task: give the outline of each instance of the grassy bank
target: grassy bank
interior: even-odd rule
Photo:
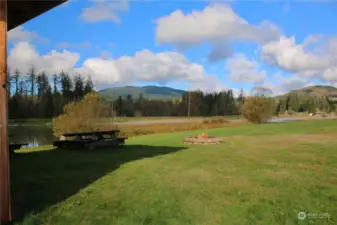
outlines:
[[[336,151],[337,121],[302,121],[276,124],[248,125],[208,130],[209,135],[224,136],[225,143],[212,146],[187,146],[180,143],[184,137],[198,134],[204,130],[189,131],[136,137],[130,139],[124,148],[88,152],[63,150],[54,150],[47,146],[34,151],[26,150],[11,158],[12,188],[14,213],[18,217],[27,214],[24,218],[18,220],[14,224],[26,225],[45,224],[62,225],[66,224],[135,225],[151,224],[160,225],[202,225],[234,225],[257,224],[261,225],[296,224],[337,224],[337,188],[337,156]],[[331,218],[308,218],[302,221],[296,216],[300,210]]]

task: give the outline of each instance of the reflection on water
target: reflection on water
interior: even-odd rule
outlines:
[[[8,128],[8,132],[13,136],[9,138],[10,143],[27,143],[30,145],[27,147],[35,147],[45,145],[51,145],[54,139],[52,132],[51,124],[30,124],[24,123],[26,124],[9,124]]]

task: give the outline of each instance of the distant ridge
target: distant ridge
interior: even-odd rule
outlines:
[[[314,93],[330,97],[337,97],[337,88],[332,86],[316,85],[315,86],[311,86],[298,90],[301,91],[309,93]]]
[[[139,87],[133,86],[117,87],[104,89],[100,91],[99,92],[102,96],[108,99],[115,99],[119,97],[119,96],[126,97],[127,95],[131,95],[133,99],[134,98],[138,98],[141,93],[145,99],[153,99],[164,100],[177,99],[181,98],[185,91],[183,90],[171,88],[170,87],[158,86],[150,85],[152,86],[147,86]]]
[[[337,88],[332,86],[324,85],[313,85],[315,86],[311,86],[296,90],[291,91],[285,94],[280,96],[276,96],[277,100],[278,99],[282,98],[288,95],[294,94],[298,94],[300,96],[309,96],[317,98],[323,98],[327,97],[331,100],[335,102],[337,102]]]
[[[176,99],[180,99],[186,91],[179,89],[170,88],[170,87],[150,85],[151,86],[136,87],[138,86],[131,86],[117,87],[104,89],[98,92],[103,96],[108,99],[116,99],[120,96],[125,97],[130,94],[134,99],[139,97],[141,93],[145,99],[165,100]],[[318,85],[314,85],[316,86],[311,86],[296,90],[291,91],[284,95],[278,96],[275,98],[279,98],[288,94],[293,93],[297,93],[301,95],[307,95],[307,94],[312,96],[321,97],[325,96],[337,100],[337,88],[332,86]]]

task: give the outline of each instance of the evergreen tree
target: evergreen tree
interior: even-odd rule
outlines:
[[[83,78],[79,75],[78,75],[74,77],[74,99],[78,101],[79,100],[83,98],[84,96],[84,82]]]
[[[73,84],[71,79],[68,74],[67,74],[62,71],[60,74],[60,80],[62,92],[63,100],[64,104],[67,104],[73,100]]]
[[[84,94],[86,94],[94,91],[94,87],[91,77],[89,76],[85,83],[84,90]]]

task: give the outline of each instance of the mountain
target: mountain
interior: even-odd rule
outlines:
[[[290,94],[296,93],[300,95],[306,95],[318,97],[325,97],[336,98],[337,96],[337,88],[336,88],[332,86],[318,85],[314,85],[316,86],[311,86],[296,90],[291,91],[283,96],[287,95]],[[282,96],[278,96],[281,97],[283,97]]]
[[[115,99],[119,97],[120,96],[125,97],[130,94],[133,98],[138,98],[141,93],[145,99],[158,99],[165,100],[181,98],[185,91],[183,90],[160,86],[146,86],[142,87],[130,86],[126,86],[124,87],[120,87],[110,88],[104,89],[98,92],[104,97],[110,99]]]
[[[283,95],[275,97],[277,98],[275,99],[281,99],[286,96],[289,96],[295,94],[298,96],[307,97],[312,97],[318,99],[326,99],[326,97],[335,102],[337,102],[337,88],[332,86],[318,85],[314,85],[316,86],[311,86],[296,90],[291,91]]]
[[[330,97],[337,97],[337,88],[332,86],[316,85],[317,86],[312,86],[301,89],[299,90],[303,92],[310,93],[320,95],[322,95]]]

